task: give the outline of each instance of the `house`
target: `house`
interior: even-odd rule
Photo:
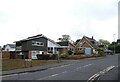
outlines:
[[[27,58],[37,59],[37,54],[44,54],[44,55],[48,54],[52,53],[50,54],[54,54],[58,53],[57,48],[58,48],[61,46],[59,45],[54,41],[49,38],[48,38],[42,34],[40,34],[35,36],[29,37],[27,38],[22,40],[16,41],[15,40],[16,46],[16,53],[19,54],[17,55],[23,59],[24,58],[28,59]]]
[[[92,37],[93,38],[86,37],[88,36],[83,36],[83,38],[78,41],[76,45],[76,53],[81,53],[89,55],[95,53],[95,49],[97,48],[96,40]]]
[[[7,44],[3,46],[3,51],[10,51],[8,52],[12,51],[15,51],[15,44]]]
[[[75,43],[75,46],[80,40],[82,39],[77,39]]]
[[[61,42],[57,42],[57,45],[58,43],[61,47],[58,48],[59,53],[61,54],[65,53],[69,50],[71,50],[73,53],[74,55],[75,51],[75,45],[69,41],[65,41]]]

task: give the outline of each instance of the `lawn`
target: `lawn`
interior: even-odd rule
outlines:
[[[57,63],[57,60],[32,60],[32,62],[30,61],[26,61],[22,59],[2,59],[2,69],[3,71],[7,70],[11,70],[16,69],[23,68],[27,67],[25,68],[29,67],[34,66],[39,66],[47,64]],[[0,63],[1,65],[1,61]]]

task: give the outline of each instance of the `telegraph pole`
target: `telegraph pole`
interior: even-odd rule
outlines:
[[[115,54],[115,34],[113,34],[114,44],[114,56]]]

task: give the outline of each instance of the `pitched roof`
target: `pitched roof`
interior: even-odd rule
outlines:
[[[91,46],[95,48],[97,48],[96,41],[95,39],[84,36],[88,41]]]
[[[80,43],[84,37],[86,39],[87,43],[88,44],[93,47],[96,48],[97,47],[96,44],[96,40],[94,39],[92,38],[94,37],[90,38],[86,36],[83,36],[83,38],[77,41],[80,41],[77,43]]]
[[[50,38],[47,37],[42,34],[37,34],[39,35],[32,36],[25,39],[19,40],[20,41],[15,41],[15,44],[17,42],[21,42],[30,40],[43,37],[55,44],[59,46],[61,46],[55,42],[55,41],[50,39]]]
[[[75,46],[80,40],[82,39],[77,39],[75,43]]]
[[[57,44],[59,44],[61,46],[68,46],[69,45],[69,41],[65,41],[61,42],[57,42]]]
[[[15,44],[6,44],[5,46],[9,45],[11,48],[15,48]]]

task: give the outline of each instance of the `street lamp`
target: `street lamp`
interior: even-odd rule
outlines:
[[[115,54],[115,34],[113,34],[114,44],[114,56]]]

